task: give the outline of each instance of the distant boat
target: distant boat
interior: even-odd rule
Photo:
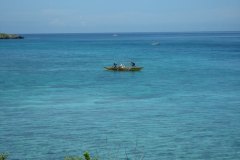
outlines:
[[[118,35],[119,34],[114,34],[111,36],[117,37]]]
[[[160,45],[160,42],[155,42],[151,43],[151,45],[155,46]]]
[[[124,67],[118,66],[120,67],[109,66],[111,67],[103,67],[107,70],[116,71],[139,71],[143,69],[143,67]]]

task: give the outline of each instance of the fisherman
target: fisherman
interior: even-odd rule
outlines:
[[[114,68],[117,68],[117,64],[115,62],[113,65]]]
[[[133,62],[131,62],[131,66],[134,67],[135,67],[135,63]]]
[[[121,68],[125,68],[126,67],[122,64],[121,63],[119,67]]]

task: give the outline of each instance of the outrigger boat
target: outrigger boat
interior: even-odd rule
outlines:
[[[112,66],[110,67],[103,67],[107,70],[116,71],[139,71],[144,68],[142,67],[123,67],[119,66],[119,67]]]

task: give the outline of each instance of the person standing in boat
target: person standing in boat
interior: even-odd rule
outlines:
[[[131,62],[131,66],[134,67],[135,67],[135,63],[133,62]]]

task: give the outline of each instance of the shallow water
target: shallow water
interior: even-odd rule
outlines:
[[[25,40],[0,40],[0,152],[8,152],[11,159],[40,159],[63,159],[68,155],[80,155],[86,150],[105,159],[109,157],[121,159],[127,156],[132,159],[143,156],[145,160],[172,159],[240,159],[240,38],[240,32],[207,32],[200,33],[119,33],[117,37],[112,34],[45,34],[25,35]],[[141,72],[117,72],[105,71],[102,67],[110,65],[114,62],[127,64],[131,61],[135,61],[136,65],[145,67]]]

